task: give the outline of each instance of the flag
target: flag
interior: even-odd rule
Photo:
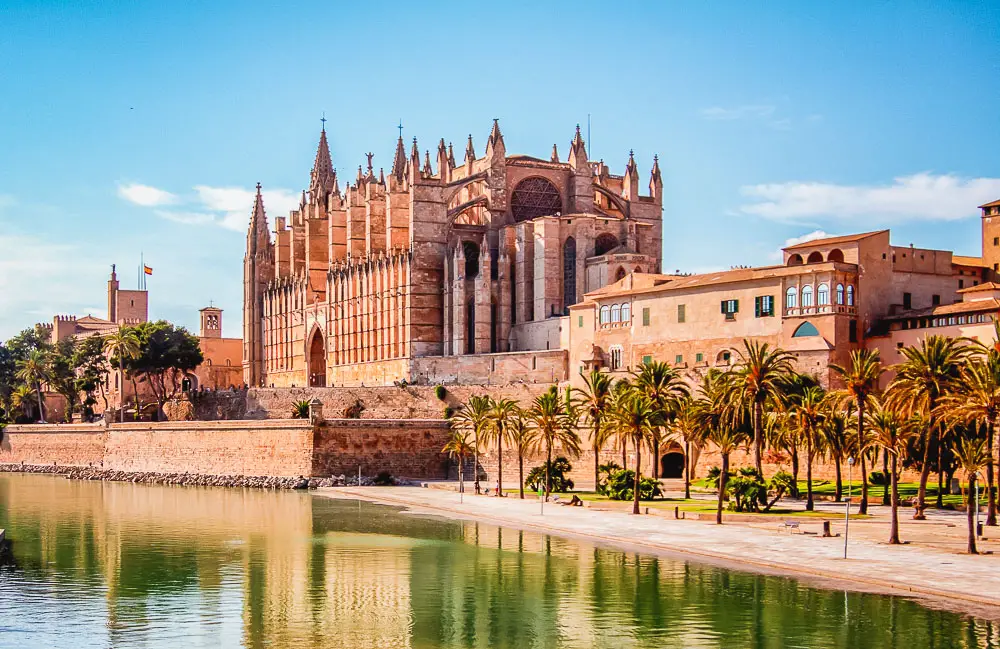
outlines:
[[[152,275],[153,273],[153,269],[147,265],[143,265],[143,271],[145,275]]]

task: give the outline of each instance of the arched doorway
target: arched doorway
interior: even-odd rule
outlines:
[[[563,252],[563,290],[564,314],[568,315],[568,308],[577,302],[576,277],[576,243],[574,237],[568,237],[564,243]]]
[[[319,329],[315,329],[310,339],[308,350],[307,364],[308,372],[308,385],[313,386],[326,386],[326,377],[325,373],[326,367],[325,349],[324,344],[323,337]]]
[[[683,477],[684,467],[684,456],[682,452],[676,450],[672,450],[661,457],[661,467],[660,478],[665,479],[677,479]]]
[[[466,354],[475,354],[475,348],[476,312],[474,300],[468,300],[466,307]]]

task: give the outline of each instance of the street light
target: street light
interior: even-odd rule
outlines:
[[[849,526],[850,504],[852,496],[852,471],[855,461],[853,457],[849,457],[847,461],[849,469],[849,473],[848,496],[845,505],[845,523],[844,546],[844,559],[848,559],[848,536]]]

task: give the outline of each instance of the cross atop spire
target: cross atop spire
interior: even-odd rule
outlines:
[[[324,110],[322,114],[321,120],[320,120],[322,125],[321,128],[321,132],[325,132],[325,122],[327,121],[325,117],[325,112]]]
[[[325,117],[321,119],[323,126],[311,175],[311,180],[309,190],[313,197],[323,197],[332,190],[335,173],[332,162],[325,130]]]
[[[493,124],[487,145],[488,150],[491,146],[494,148],[503,147],[503,138],[499,128],[499,119],[494,117]]]

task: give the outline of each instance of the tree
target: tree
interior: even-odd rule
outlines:
[[[828,406],[825,413],[820,432],[823,443],[835,465],[835,475],[836,479],[835,492],[835,497],[838,502],[842,499],[843,492],[842,465],[851,454],[855,447],[847,431],[849,423],[848,416],[842,411],[835,407],[832,401],[828,400]]]
[[[478,459],[480,442],[490,425],[490,412],[492,405],[491,397],[484,395],[474,395],[469,398],[468,403],[463,405],[452,418],[453,424],[469,432],[473,438],[472,444],[474,461],[474,492],[478,495],[481,489],[479,479],[479,464]]]
[[[522,410],[518,409],[509,423],[510,443],[517,454],[518,460],[519,492],[520,499],[524,500],[524,457],[536,444],[535,430],[530,426]]]
[[[75,338],[67,337],[57,342],[47,354],[47,365],[49,369],[47,380],[48,385],[51,390],[61,395],[66,402],[65,422],[70,423],[79,401],[80,390],[77,383],[77,374],[74,360],[76,345]]]
[[[961,436],[955,441],[953,449],[960,466],[966,473],[968,484],[968,502],[967,513],[968,541],[967,550],[969,554],[977,554],[975,522],[975,513],[978,508],[979,504],[975,496],[975,487],[978,471],[985,467],[990,458],[986,446],[986,440],[980,437]]]
[[[16,360],[11,350],[0,342],[0,423],[9,420],[13,420],[15,407],[11,403],[12,395],[17,386],[15,377],[16,371]]]
[[[545,450],[547,466],[551,466],[553,447],[558,444],[569,454],[576,456],[580,453],[579,438],[574,427],[574,423],[566,413],[566,402],[559,393],[557,387],[553,385],[544,393],[535,398],[531,407],[527,413],[528,419],[536,437],[537,443]],[[545,485],[545,498],[547,501],[551,491],[551,480],[547,469]]]
[[[866,440],[866,445],[881,449],[890,459],[890,482],[891,486],[890,501],[891,515],[889,544],[900,544],[898,514],[899,500],[898,481],[901,457],[905,454],[909,441],[915,433],[915,426],[910,422],[905,422],[900,419],[898,413],[886,407],[876,399],[872,399],[866,415],[868,419],[867,427],[870,432]]]
[[[974,358],[966,364],[958,382],[955,392],[942,397],[939,409],[942,418],[952,422],[965,424],[982,423],[986,429],[986,446],[988,457],[986,469],[988,500],[986,526],[997,526],[997,500],[994,491],[994,462],[993,451],[996,425],[1000,412],[1000,353],[994,348],[988,348],[983,356]]]
[[[683,441],[685,462],[684,472],[685,490],[685,498],[690,500],[691,464],[691,445],[700,446],[704,438],[697,419],[697,410],[695,401],[690,395],[685,397],[679,402],[676,416],[671,423],[671,431]]]
[[[469,438],[470,430],[460,427],[452,428],[450,438],[441,451],[447,453],[450,458],[457,459],[458,464],[459,492],[464,494],[464,477],[463,470],[465,458],[476,452],[474,445]]]
[[[140,344],[139,339],[134,329],[130,327],[120,326],[118,330],[104,338],[104,350],[110,358],[110,362],[118,365],[119,371],[120,422],[124,422],[124,387],[126,362],[131,363],[140,354]]]
[[[856,443],[859,449],[861,473],[863,477],[861,498],[859,510],[860,514],[866,514],[868,507],[868,487],[866,459],[863,450],[865,412],[869,401],[878,387],[880,377],[884,372],[878,350],[860,349],[851,352],[848,368],[831,363],[830,367],[845,385],[839,392],[841,396],[853,402],[857,412],[857,438]]]
[[[106,388],[108,375],[110,368],[107,355],[104,350],[104,339],[99,336],[92,336],[80,340],[75,347],[71,363],[76,370],[76,389],[85,395],[82,403],[84,416],[88,421],[93,419],[93,407],[97,402],[95,393],[99,392],[104,402],[104,409],[108,410],[108,404]]]
[[[610,439],[613,432],[611,428],[605,425],[605,413],[608,409],[611,401],[611,379],[608,374],[598,369],[592,369],[589,374],[583,375],[584,389],[577,388],[576,392],[579,405],[583,412],[584,420],[591,428],[591,440],[594,456],[594,476],[595,492],[599,483],[600,452]]]
[[[921,520],[925,518],[926,498],[926,487],[931,466],[930,459],[931,437],[933,431],[938,430],[940,436],[940,424],[937,407],[940,400],[956,388],[961,377],[961,368],[969,354],[969,349],[960,340],[934,335],[922,339],[919,346],[905,347],[901,351],[905,358],[904,362],[895,366],[896,375],[887,387],[886,402],[905,416],[919,415],[927,419],[927,427],[922,431],[923,455],[914,519]]]
[[[134,328],[139,341],[139,353],[129,364],[133,372],[149,385],[157,404],[157,417],[162,420],[163,412],[163,405],[180,391],[184,375],[198,367],[204,360],[198,338],[189,333],[185,328],[161,320],[153,322],[144,322]]]
[[[642,389],[636,385],[616,401],[610,415],[613,424],[620,434],[632,438],[635,454],[635,465],[634,473],[636,486],[641,484],[641,448],[643,444],[648,442],[655,432],[664,422],[662,411],[658,410],[652,401]],[[636,488],[633,491],[633,515],[640,514],[639,503],[640,489]]]
[[[825,418],[826,403],[825,402],[826,396],[821,387],[809,387],[797,400],[792,410],[792,415],[801,437],[806,443],[807,492],[806,511],[814,511],[814,504],[812,482],[812,469],[815,449],[817,441],[817,434]]]
[[[681,400],[689,394],[688,388],[677,370],[668,363],[659,361],[653,361],[642,364],[639,370],[632,373],[634,389],[644,395],[662,423],[654,427],[648,438],[653,460],[653,479],[659,478],[660,446],[662,442],[662,428],[676,417]]]
[[[39,413],[39,423],[46,423],[41,389],[42,382],[46,380],[48,374],[47,359],[45,353],[39,349],[35,349],[23,360],[17,362],[16,378],[31,387],[35,391]]]
[[[744,350],[735,349],[738,359],[735,369],[727,375],[732,391],[732,397],[741,408],[750,411],[753,431],[755,469],[763,476],[762,462],[763,446],[763,428],[762,424],[764,405],[769,402],[777,402],[781,396],[782,380],[792,372],[793,355],[779,348],[772,348],[766,343],[743,339]]]
[[[697,421],[705,439],[715,444],[719,450],[722,460],[718,483],[718,497],[716,523],[722,525],[722,513],[729,473],[730,455],[741,446],[748,442],[749,438],[744,428],[736,424],[737,420],[733,412],[733,403],[729,398],[728,387],[719,373],[711,372],[705,378],[700,388],[700,396],[696,403]]]
[[[10,407],[12,412],[21,411],[21,418],[13,417],[14,421],[20,423],[20,421],[27,422],[32,421],[32,415],[36,399],[34,390],[29,385],[20,384],[15,387],[10,396]]]
[[[483,440],[484,446],[495,441],[497,450],[497,497],[502,496],[502,485],[503,445],[510,442],[511,433],[510,429],[519,409],[516,402],[509,399],[501,398],[495,400],[491,399],[491,405],[488,416],[489,424],[485,431],[486,435]]]

